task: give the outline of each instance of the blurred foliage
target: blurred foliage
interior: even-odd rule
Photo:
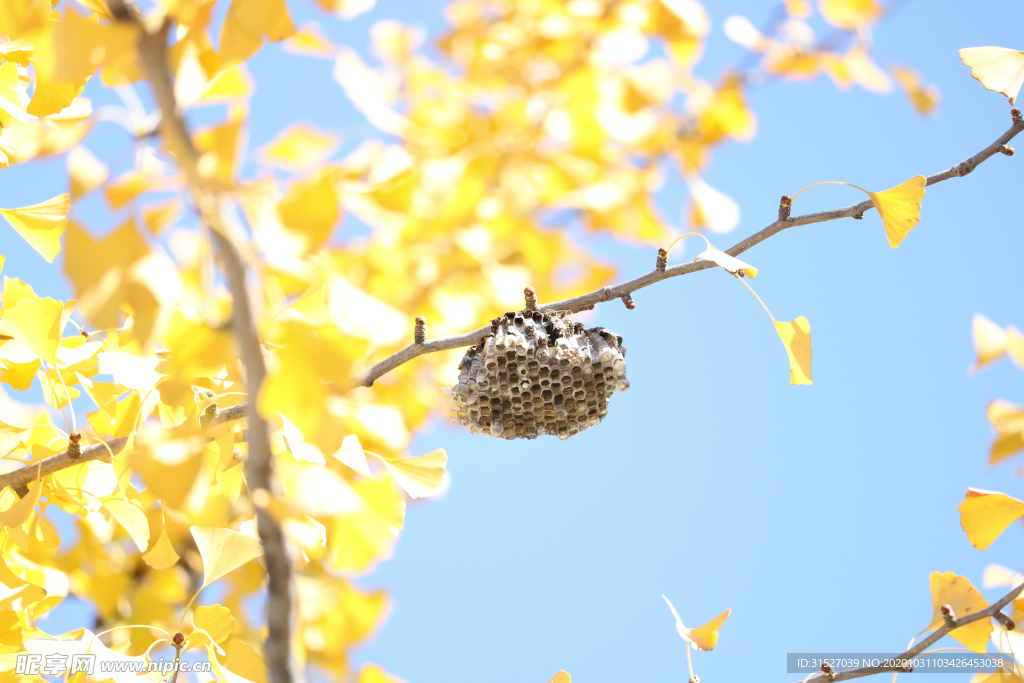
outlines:
[[[64,468],[21,489],[0,492],[2,616],[1,676],[14,681],[14,653],[50,642],[34,621],[70,595],[90,602],[97,622],[60,639],[93,644],[93,633],[128,624],[92,650],[137,658],[185,627],[188,645],[210,656],[218,681],[267,679],[260,657],[266,626],[251,608],[264,588],[253,527],[254,504],[270,506],[292,546],[296,576],[296,654],[300,663],[334,678],[350,673],[349,650],[377,630],[388,606],[384,591],[361,591],[348,579],[368,572],[391,553],[410,499],[432,495],[443,482],[444,452],[406,458],[410,437],[442,404],[437,386],[453,384],[459,352],[436,353],[400,367],[369,387],[339,393],[353,374],[411,342],[414,315],[426,315],[433,336],[462,332],[520,304],[529,284],[547,301],[575,296],[606,284],[614,272],[556,224],[572,224],[645,245],[665,245],[679,231],[659,213],[657,198],[667,173],[679,173],[692,193],[686,220],[695,228],[726,233],[738,225],[738,206],[701,178],[720,146],[756,134],[747,92],[756,83],[828,76],[840,87],[888,92],[893,77],[922,115],[934,111],[939,95],[906,66],[879,67],[870,57],[870,32],[887,14],[874,0],[822,0],[816,9],[832,32],[819,40],[809,24],[815,9],[805,0],[787,0],[765,31],[740,16],[725,21],[726,35],[750,50],[745,62],[710,82],[693,75],[712,27],[707,11],[694,0],[459,0],[446,6],[450,29],[427,51],[420,30],[387,20],[371,28],[377,64],[329,40],[316,23],[296,28],[285,0],[159,0],[140,7],[146,28],[169,27],[169,61],[178,107],[219,112],[217,123],[193,131],[201,176],[217,189],[230,234],[255,276],[254,304],[270,374],[262,387],[247,387],[229,324],[232,307],[208,233],[189,205],[187,178],[162,143],[159,112],[146,112],[133,90],[140,86],[139,27],[115,20],[105,0],[4,0],[0,13],[0,164],[8,167],[58,155],[66,157],[68,193],[0,214],[49,263],[61,253],[74,301],[38,297],[29,283],[5,276],[0,314],[0,379],[12,392],[40,389],[45,407],[0,394],[0,450],[4,473],[33,465],[68,448],[128,438],[117,454]],[[272,41],[292,53],[333,61],[335,80],[380,134],[339,158],[339,135],[295,121],[260,151],[248,147],[249,102],[257,86],[246,61]],[[276,487],[269,500],[251,500],[245,477],[245,428],[239,420],[207,420],[251,395],[272,425]],[[112,153],[89,142],[100,123],[120,125],[136,140],[131,168],[122,173]],[[92,194],[101,194],[118,227],[100,237],[85,225],[75,206]],[[327,24],[367,11],[373,1],[317,0]],[[195,592],[221,577],[220,608],[189,608]],[[366,240],[340,240],[346,220],[369,227]],[[369,665],[359,674],[361,683],[392,681],[382,669]],[[125,104],[94,107],[89,95],[104,101],[117,88]],[[301,90],[293,83],[287,94],[301,112]],[[698,640],[717,639],[717,619]]]

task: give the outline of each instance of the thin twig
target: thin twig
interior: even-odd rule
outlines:
[[[48,457],[37,463],[32,463],[23,468],[0,475],[0,489],[9,486],[16,491],[26,488],[31,482],[69,467],[80,465],[89,461],[108,458],[111,453],[116,454],[123,450],[130,437],[124,436],[104,442],[81,447],[79,457],[73,459],[67,450]],[[208,422],[204,421],[204,426],[211,426],[231,422],[244,417],[248,407],[244,403],[217,411]]]
[[[944,624],[931,635],[899,655],[891,658],[894,664],[887,666],[881,666],[863,667],[835,672],[832,678],[821,675],[805,680],[804,683],[829,683],[833,681],[842,681],[892,671],[902,671],[901,664],[895,664],[905,660],[912,659],[953,630],[977,621],[991,618],[1019,595],[1024,588],[1024,583],[1013,589],[1002,598],[986,608],[952,620],[952,624]]]
[[[663,271],[656,270],[624,283],[603,288],[582,296],[537,306],[542,310],[566,310],[572,312],[587,309],[596,304],[613,300],[665,279],[716,267],[714,263],[707,261],[697,261],[668,267]],[[420,355],[474,345],[491,334],[489,326],[460,335],[424,341],[421,345],[415,343],[391,355],[350,380],[342,391],[361,386],[371,386],[373,381]],[[855,205],[830,211],[808,214],[777,221],[728,249],[726,253],[736,256],[787,228],[855,216],[874,207],[870,199]],[[931,185],[953,177],[962,177],[999,151],[1000,147],[1024,130],[1024,124],[1015,124],[993,143],[974,156],[944,171],[928,177],[927,184]],[[82,458],[72,461],[65,452],[43,459],[41,471],[44,476],[91,459],[101,457],[107,450],[101,445],[82,448]],[[17,490],[36,479],[36,465],[0,475],[0,489],[10,485]],[[241,404],[217,413],[218,416],[231,414],[222,421],[238,419],[245,416],[248,404]],[[124,445],[124,438],[109,441],[112,451],[118,452]]]
[[[537,306],[541,310],[562,310],[574,312],[590,308],[597,304],[617,299],[666,279],[717,267],[712,261],[699,261],[671,266],[662,271],[656,269],[635,279],[613,286],[608,286],[581,296]],[[425,341],[421,344],[412,344],[386,358],[350,380],[349,385],[341,388],[345,390],[360,386],[371,386],[376,379],[420,355],[474,345],[492,333],[488,326],[461,335]],[[729,255],[737,256],[770,237],[788,228],[856,216],[875,207],[870,199],[854,205],[829,211],[814,213],[778,220],[726,250]],[[928,177],[926,185],[931,185],[955,177],[961,177],[971,172],[980,164],[998,152],[1000,148],[1024,129],[1024,124],[1015,122],[1006,133],[976,155],[946,170]]]

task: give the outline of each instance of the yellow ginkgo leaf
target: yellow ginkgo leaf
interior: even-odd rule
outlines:
[[[202,102],[210,102],[250,98],[254,90],[254,83],[244,63],[240,63],[221,71],[208,83],[201,98]]]
[[[130,283],[127,273],[132,265],[150,253],[147,245],[140,235],[133,219],[129,218],[124,224],[99,239],[94,238],[91,233],[74,222],[70,224],[67,237],[68,256],[65,260],[64,268],[78,295],[79,311],[82,318],[102,328],[116,327],[119,323],[122,305],[128,296]]]
[[[1024,576],[1017,571],[1001,565],[995,564],[991,564],[985,567],[983,574],[983,588],[992,588],[1004,586],[1015,586]]]
[[[301,181],[290,187],[279,203],[278,210],[282,224],[307,238],[307,245],[310,250],[319,249],[328,239],[340,216],[340,206],[332,172],[327,171],[318,174],[310,179]]]
[[[884,8],[874,0],[820,0],[818,4],[820,12],[825,20],[840,28],[848,30],[855,30],[869,26],[880,18],[884,12]]]
[[[286,39],[295,34],[295,28],[291,20],[286,3],[282,0],[232,0],[223,24],[221,35],[221,51],[220,56],[222,68],[230,66],[247,59],[262,46],[264,37],[274,42]]]
[[[979,671],[970,679],[970,683],[1021,683],[1021,678],[1005,668],[1000,667],[991,673],[984,671]]]
[[[345,437],[342,443],[341,449],[334,453],[334,457],[352,469],[368,477],[372,476],[367,459],[357,435],[352,434]]]
[[[193,526],[191,531],[203,561],[204,579],[203,588],[218,579],[262,554],[263,550],[258,540],[244,534],[224,528],[203,527]]]
[[[559,670],[547,683],[571,683],[571,678],[569,674],[564,670]],[[364,683],[361,679],[359,683]]]
[[[72,199],[78,199],[91,191],[106,181],[109,176],[109,170],[107,166],[93,155],[86,147],[79,145],[72,149],[67,155],[67,168],[70,180],[70,195]]]
[[[138,41],[139,28],[129,22],[116,22],[108,24],[88,19],[70,9],[63,12],[60,20],[55,27],[54,41],[58,47],[55,52],[54,75],[61,80],[74,82],[83,81],[94,73],[102,64],[111,62],[133,50]]]
[[[851,183],[832,181],[825,181],[814,183],[802,189],[793,196],[793,200],[807,189],[820,185],[843,185],[860,190],[870,197],[884,224],[890,246],[895,249],[920,220],[920,207],[928,180],[923,176],[916,176],[889,190],[878,192],[872,192]]]
[[[811,342],[809,321],[802,316],[789,322],[777,321],[764,303],[744,278],[736,277],[757,299],[771,319],[787,351],[790,363],[791,373],[791,385],[811,384]]]
[[[1024,370],[1024,334],[1013,325],[1009,325],[1006,330],[1007,336],[1007,352],[1012,362],[1020,369]]]
[[[7,59],[0,67],[0,110],[19,121],[24,121],[31,117],[25,111],[19,96],[20,85],[17,63]]]
[[[730,614],[732,609],[728,609],[702,626],[692,629],[686,628],[673,604],[666,596],[662,595],[673,615],[677,632],[688,643],[692,643],[698,650],[711,651],[716,646],[718,638],[718,630]]]
[[[988,90],[998,92],[1009,97],[1009,103],[1013,106],[1024,82],[1024,51],[992,46],[966,48],[959,50],[959,55],[966,66],[971,67],[971,75]]]
[[[725,20],[723,28],[728,38],[754,52],[762,52],[770,46],[771,42],[744,16],[734,15]]]
[[[934,630],[943,626],[945,622],[941,609],[943,605],[949,605],[958,618],[988,607],[988,603],[968,579],[950,572],[943,573],[933,572],[929,575],[933,608],[933,619],[925,630]],[[993,628],[990,619],[982,619],[953,630],[949,635],[975,652],[984,653]]]
[[[691,221],[695,227],[704,227],[714,232],[728,232],[732,230],[739,224],[740,212],[738,204],[731,198],[710,186],[698,176],[694,175],[685,179],[690,189],[693,201],[693,209],[691,217]]]
[[[988,460],[988,465],[995,465],[1008,458],[1015,455],[1024,449],[1024,431],[1019,430],[999,434],[993,442],[990,448],[990,454]]]
[[[333,153],[339,142],[338,136],[325,133],[306,125],[298,124],[285,130],[260,151],[262,160],[269,165],[284,167],[295,171],[299,171],[320,165]]]
[[[967,534],[969,540],[978,550],[984,550],[1012,523],[1024,515],[1024,502],[1001,493],[977,489],[969,488],[966,496],[959,508],[961,519],[961,525]]]
[[[718,637],[718,630],[731,613],[731,609],[728,609],[705,624],[690,631],[690,638],[698,650],[703,650],[708,651],[713,650],[717,643]]]
[[[56,365],[56,355],[60,342],[63,326],[65,305],[61,302],[48,298],[26,298],[19,301],[12,307],[4,312],[3,318],[0,322],[0,333],[12,337],[39,357],[52,365]]]
[[[430,453],[417,457],[392,459],[380,458],[399,485],[413,498],[430,497],[440,484],[443,478],[447,461],[447,456],[444,449],[438,449]]]
[[[11,488],[5,488],[0,494],[0,506],[7,505],[6,509],[0,510],[0,526],[9,527],[17,527],[28,521],[39,500],[42,489],[42,482],[37,480],[29,485],[27,495],[19,499],[17,494]]]
[[[304,437],[301,431],[290,421],[284,415],[279,413],[279,416],[282,421],[282,432],[283,438],[288,449],[296,459],[314,463],[323,466],[326,462],[323,454],[318,447],[305,441]]]
[[[167,525],[163,524],[157,541],[142,556],[143,560],[150,566],[158,570],[166,569],[177,564],[179,556],[174,549],[166,530]],[[119,481],[125,469],[124,464],[126,459],[119,460],[115,455],[115,469],[120,469],[118,475]]]
[[[179,197],[168,201],[146,206],[142,210],[143,221],[151,235],[158,235],[166,228],[172,224],[182,213],[183,203]]]
[[[264,662],[251,646],[235,639],[231,639],[224,647],[227,656],[218,658],[220,666],[229,673],[253,683],[270,683],[269,676]],[[233,683],[245,683],[240,680]]]
[[[52,73],[52,66],[46,64],[45,60],[36,59],[36,83],[32,98],[25,110],[30,115],[40,117],[47,117],[61,112],[71,106],[77,97],[84,91],[85,79],[78,81],[71,81],[55,78]]]
[[[379,666],[372,664],[364,664],[360,672],[357,683],[405,683],[402,680],[389,674]],[[549,681],[549,683],[569,683],[569,676],[562,671]],[[563,678],[559,678],[559,674],[565,674]]]
[[[195,626],[203,630],[217,643],[223,643],[230,634],[234,625],[234,619],[230,610],[222,605],[199,606],[195,611],[194,622]]]
[[[917,113],[923,116],[929,116],[935,113],[939,105],[941,97],[938,88],[923,82],[919,74],[913,69],[897,65],[890,65],[890,71],[908,98]]]
[[[972,337],[977,357],[976,361],[971,366],[971,371],[975,372],[984,366],[999,359],[1006,353],[1008,344],[1006,331],[981,314],[975,314],[972,323]]]
[[[223,183],[226,188],[231,186],[240,154],[239,138],[244,120],[240,110],[230,120],[224,123],[195,131],[194,138],[196,147],[201,154],[196,167],[200,174],[209,179],[214,179]]]
[[[852,48],[841,59],[845,73],[852,83],[859,85],[869,91],[878,94],[885,94],[891,92],[892,84],[887,74],[873,62],[865,49],[861,48]]]
[[[758,269],[728,254],[717,249],[709,244],[707,249],[696,257],[699,259],[711,261],[717,264],[727,271],[731,273],[735,274],[742,270],[744,275],[753,279],[758,275]]]
[[[877,193],[867,192],[879,213],[884,225],[890,246],[895,249],[919,221],[921,202],[925,193],[926,177],[918,175],[891,189]]]
[[[3,281],[2,304],[0,307],[0,317],[4,317],[11,308],[20,301],[24,299],[32,299],[34,300],[38,298],[31,286],[19,279],[5,277]]]
[[[52,262],[60,251],[60,238],[67,224],[67,215],[70,208],[70,196],[65,193],[39,204],[15,209],[0,209],[0,213],[15,230],[48,262]]]
[[[789,322],[774,321],[775,327],[786,348],[790,363],[791,371],[791,385],[812,384],[811,368],[812,353],[809,321],[803,315]]]
[[[0,420],[0,457],[4,457],[17,447],[20,442],[22,437],[28,430],[27,428],[14,426]]]
[[[138,504],[123,497],[119,494],[103,499],[103,506],[118,522],[128,533],[136,544],[141,552],[145,552],[149,545],[149,525],[145,515]]]
[[[310,23],[301,27],[298,32],[284,43],[284,50],[289,53],[322,58],[332,58],[336,51],[336,46],[327,39],[322,33],[318,26],[314,23]]]

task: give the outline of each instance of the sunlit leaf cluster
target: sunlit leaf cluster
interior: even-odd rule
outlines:
[[[336,680],[351,673],[349,651],[379,628],[387,608],[386,594],[351,582],[391,555],[410,502],[444,490],[447,455],[409,453],[410,438],[445,402],[437,387],[457,383],[459,352],[437,353],[396,368],[370,386],[351,387],[351,377],[413,341],[414,316],[426,316],[433,336],[462,333],[522,304],[524,287],[533,286],[545,302],[576,296],[606,284],[614,269],[590,255],[578,235],[597,230],[641,245],[664,246],[679,234],[681,224],[721,234],[741,221],[737,203],[703,179],[716,151],[757,131],[748,90],[775,76],[801,81],[825,73],[841,88],[891,89],[890,78],[870,57],[870,32],[886,15],[874,0],[788,1],[784,20],[763,31],[737,16],[724,22],[727,35],[749,49],[756,68],[740,64],[710,81],[695,75],[713,22],[696,0],[455,0],[447,8],[450,27],[430,52],[417,29],[387,20],[372,26],[373,59],[332,41],[322,27],[366,11],[373,2],[317,0],[323,21],[298,27],[291,16],[297,0],[156,0],[136,7],[112,0],[5,0],[0,12],[0,167],[63,155],[68,177],[17,207],[0,209],[6,239],[22,239],[47,263],[58,261],[73,294],[67,302],[36,294],[41,284],[4,276],[0,314],[0,474],[35,472],[0,492],[1,673],[15,681],[33,678],[12,673],[15,652],[93,652],[110,659],[173,651],[209,659],[218,682],[265,681],[265,572],[255,519],[265,510],[285,533],[294,579],[296,661]],[[248,145],[252,96],[261,85],[247,63],[261,49],[331,61],[335,83],[377,132],[341,154],[341,134],[293,120],[258,150]],[[256,333],[268,373],[260,387],[249,384],[232,323],[240,307],[227,288],[217,237],[236,245],[250,274]],[[924,183],[920,175],[889,191],[869,193],[894,248],[918,222]],[[273,482],[269,489],[250,487],[245,402],[271,423]],[[810,326],[805,317],[783,322],[772,319],[789,355],[792,384],[810,384]],[[70,634],[45,633],[35,622],[71,595],[88,602],[97,619]],[[936,108],[939,94],[908,67],[889,69],[923,115]],[[712,650],[728,611],[697,629],[687,629],[671,608],[688,649]],[[745,282],[759,271],[709,244],[700,256]],[[143,62],[161,53],[171,90],[148,100]],[[132,138],[125,155],[94,142],[99,126],[118,126]],[[164,108],[205,122],[191,129],[190,146],[175,142]],[[1006,76],[974,54],[975,76],[1012,97]],[[934,582],[967,612],[980,604],[968,589]],[[87,225],[86,201],[100,201],[113,226]],[[661,192],[669,175],[680,177],[691,195],[684,203]],[[841,40],[818,41],[811,30],[812,17],[834,27]],[[389,683],[392,676],[372,664],[359,673],[360,683]]]

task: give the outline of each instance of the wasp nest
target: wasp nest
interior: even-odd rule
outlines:
[[[471,433],[513,439],[549,434],[565,439],[598,424],[608,414],[608,400],[614,391],[624,391],[630,387],[626,375],[622,338],[603,328],[585,329],[581,323],[574,322],[563,312],[548,312],[527,309],[492,320],[490,337],[468,351],[461,361],[459,383],[451,388],[453,421],[469,428]]]

